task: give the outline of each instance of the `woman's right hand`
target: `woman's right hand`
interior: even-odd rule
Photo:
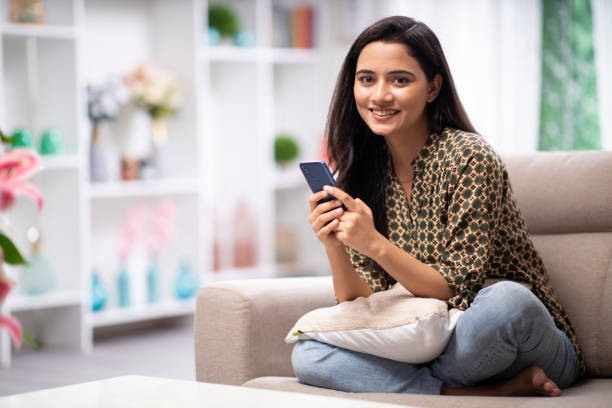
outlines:
[[[337,247],[344,246],[340,240],[335,235],[333,230],[339,223],[339,219],[344,213],[341,202],[337,200],[328,201],[320,204],[318,202],[329,194],[324,191],[320,191],[311,195],[309,200],[310,208],[310,212],[309,221],[318,239],[327,247]]]

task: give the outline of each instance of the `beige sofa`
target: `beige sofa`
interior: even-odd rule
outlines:
[[[293,375],[290,360],[291,346],[284,343],[283,339],[296,320],[304,313],[313,309],[335,304],[330,277],[291,278],[225,282],[206,285],[198,293],[195,321],[195,349],[197,380],[202,381],[352,398],[358,398],[405,405],[441,407],[612,407],[612,152],[556,152],[504,157],[516,198],[526,219],[533,240],[551,276],[553,284],[574,325],[586,359],[588,377],[565,391],[560,398],[529,397],[512,398],[429,396],[405,394],[353,394],[327,390],[299,384]]]

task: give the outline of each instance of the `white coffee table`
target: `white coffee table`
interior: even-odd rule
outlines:
[[[311,408],[315,407],[352,408],[373,408],[398,407],[395,405],[366,401],[260,389],[142,376],[123,376],[114,378],[21,394],[0,398],[0,407],[5,408],[51,408],[56,407],[66,408],[71,407],[86,408],[109,407],[150,408],[157,407],[180,408],[189,407],[206,408],[210,407],[285,408]]]

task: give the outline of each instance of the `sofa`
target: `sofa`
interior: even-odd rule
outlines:
[[[335,304],[331,277],[307,277],[217,282],[205,285],[198,291],[195,318],[195,346],[196,376],[199,381],[377,401],[403,405],[433,407],[612,407],[612,152],[542,152],[526,155],[504,157],[513,190],[526,221],[531,237],[551,276],[553,285],[574,326],[586,360],[587,375],[557,398],[535,397],[470,397],[400,394],[346,393],[299,384],[293,374],[290,357],[292,346],[284,343],[284,337],[299,317],[310,310]]]

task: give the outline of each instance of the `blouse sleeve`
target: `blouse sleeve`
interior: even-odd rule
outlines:
[[[348,246],[345,246],[348,255],[354,269],[365,282],[369,285],[373,292],[377,292],[387,290],[395,281],[392,277],[385,272],[378,264],[368,257]]]
[[[453,307],[465,310],[482,287],[486,276],[486,268],[491,250],[493,234],[500,216],[505,191],[509,188],[507,175],[502,162],[495,152],[485,146],[477,145],[463,162],[459,163],[449,174],[449,189],[447,193],[450,197],[447,215],[447,223],[444,233],[444,249],[442,258],[438,263],[429,265],[439,271],[455,294],[448,302]]]

